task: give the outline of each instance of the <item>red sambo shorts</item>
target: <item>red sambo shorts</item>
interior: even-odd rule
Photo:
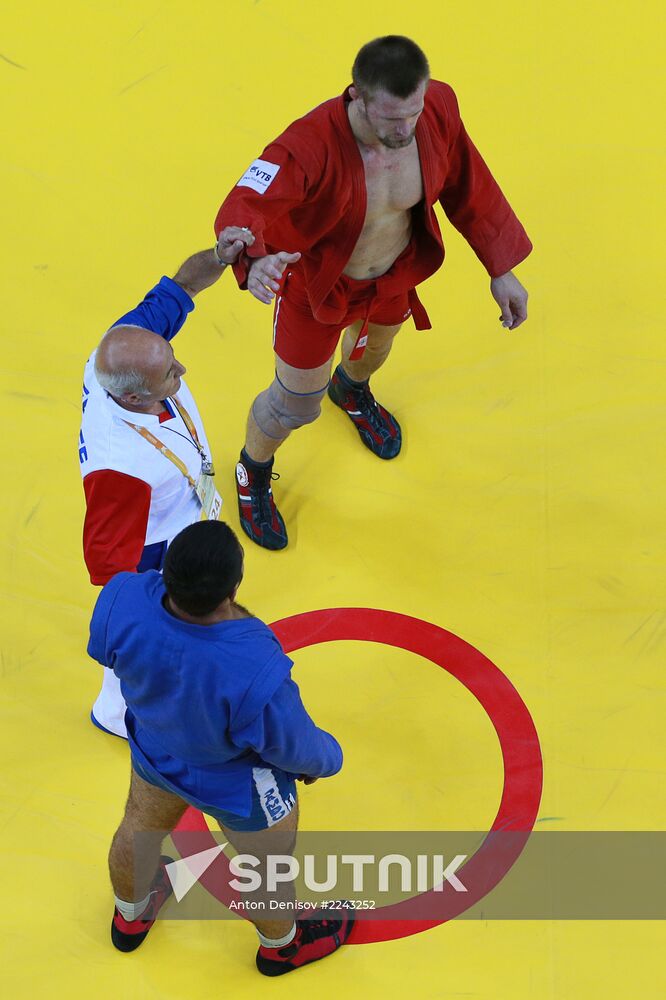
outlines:
[[[352,360],[362,356],[366,340],[364,334],[368,322],[388,326],[399,325],[414,312],[418,317],[417,328],[429,326],[427,315],[416,295],[410,275],[416,249],[412,241],[396,260],[388,272],[375,279],[357,280],[342,274],[326,300],[327,306],[332,300],[340,317],[335,323],[321,323],[313,315],[302,269],[297,266],[286,272],[274,307],[274,351],[283,362],[300,369],[313,369],[325,364],[335,352],[341,332],[355,322],[362,321],[363,325],[351,356]]]

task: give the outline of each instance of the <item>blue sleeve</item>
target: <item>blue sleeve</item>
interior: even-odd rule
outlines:
[[[298,687],[291,678],[287,678],[278,687],[271,700],[260,714],[241,730],[231,733],[233,743],[241,749],[251,749],[258,753],[264,761],[295,775],[305,775],[313,777],[326,777],[337,773],[342,768],[343,756],[341,747],[332,735],[316,726],[303,705]]]
[[[187,316],[194,308],[194,303],[188,294],[173,280],[164,276],[156,286],[148,292],[143,301],[134,309],[124,315],[112,325],[115,326],[127,324],[141,327],[153,331],[169,341],[177,334],[183,325]]]
[[[117,574],[104,586],[97,599],[93,612],[90,624],[90,636],[87,651],[89,656],[104,666],[113,666],[107,662],[107,638],[110,613],[121,588],[128,578],[132,578],[135,574],[127,572],[122,572]]]

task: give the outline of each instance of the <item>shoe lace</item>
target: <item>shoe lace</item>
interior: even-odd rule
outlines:
[[[256,519],[258,524],[268,523],[272,520],[271,499],[271,494],[269,491],[269,482],[279,480],[280,476],[278,473],[266,471],[261,477],[257,476],[252,488],[251,493],[252,500]]]
[[[338,927],[341,921],[328,918],[315,919],[309,918],[305,921],[299,922],[301,931],[301,943],[307,943],[322,937],[329,937]]]
[[[365,416],[375,430],[382,430],[384,426],[378,405],[373,394],[369,388],[369,383],[355,391],[357,407]]]

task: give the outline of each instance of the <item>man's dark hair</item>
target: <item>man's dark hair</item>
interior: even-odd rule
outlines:
[[[174,538],[166,553],[163,570],[164,581],[168,595],[179,608],[193,616],[205,616],[214,610],[226,598],[230,596],[242,578],[243,553],[239,542],[231,528],[224,522],[209,520],[194,523],[183,530]]]
[[[354,85],[362,94],[371,96],[374,91],[381,89],[398,98],[406,98],[412,95],[421,82],[428,79],[430,74],[429,66],[426,56],[415,42],[405,36],[389,35],[374,40],[363,46],[356,57],[352,70],[352,77]]]

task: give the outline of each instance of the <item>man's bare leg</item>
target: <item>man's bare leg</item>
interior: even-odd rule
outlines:
[[[394,338],[402,326],[385,326],[369,323],[368,328],[368,341],[363,357],[356,361],[350,361],[349,356],[352,351],[361,328],[362,322],[358,321],[346,330],[342,344],[342,366],[349,378],[356,382],[364,382],[388,359]],[[332,359],[315,369],[300,369],[289,365],[276,356],[276,376],[286,389],[297,394],[315,393],[325,388],[330,378]],[[254,415],[255,406],[261,397],[257,397],[248,416],[246,438],[244,449],[250,459],[258,463],[269,462],[277,449],[289,436],[290,430],[282,428],[283,433],[276,435],[276,427],[272,426],[270,435],[258,425]]]
[[[244,449],[248,457],[254,462],[261,463],[269,462],[277,449],[286,439],[295,427],[286,427],[285,423],[297,424],[304,414],[298,414],[298,399],[294,400],[294,413],[290,421],[284,418],[280,421],[276,418],[273,385],[257,397],[252,406],[248,417],[246,439]],[[324,393],[329,381],[332,362],[332,358],[324,364],[314,369],[300,369],[289,365],[276,356],[276,376],[284,389],[298,396],[310,396],[313,413],[316,406],[315,396]],[[255,411],[259,417],[261,427],[255,417]]]
[[[298,824],[298,803],[289,814],[270,828],[254,832],[236,831],[219,824],[225,836],[239,854],[249,854],[259,858],[262,863],[256,870],[262,875],[262,884],[265,884],[265,860],[268,854],[281,855],[291,855],[294,849]],[[283,917],[267,918],[254,917],[248,914],[250,920],[265,938],[273,940],[281,939],[292,930],[295,920],[295,896],[293,883],[283,883],[278,897],[280,903],[284,902]]]
[[[281,438],[272,438],[265,434],[258,426],[253,416],[252,410],[250,410],[247,421],[244,451],[253,461],[260,463],[269,462],[279,447],[288,438],[288,434]]]
[[[369,323],[367,333],[367,343],[361,359],[351,361],[350,357],[362,326],[360,321],[351,326],[345,333],[342,344],[342,361],[335,371],[327,393],[332,401],[346,413],[356,428],[365,446],[381,459],[393,459],[400,453],[402,442],[401,428],[394,416],[377,403],[368,385],[369,377],[380,368],[387,358],[400,325],[386,326]]]
[[[268,550],[280,550],[288,544],[286,524],[274,502],[271,486],[273,455],[293,430],[317,419],[321,410],[321,403],[329,383],[332,358],[324,364],[312,369],[301,369],[293,367],[276,357],[276,374],[272,384],[255,399],[248,418],[246,443],[236,469],[237,491],[241,527],[251,540]]]
[[[158,869],[162,842],[165,835],[174,828],[187,808],[187,803],[174,794],[165,791],[144,781],[132,769],[130,789],[123,819],[113,839],[109,855],[109,868],[113,889],[117,898],[128,903],[139,902],[149,894],[151,885]]]
[[[364,382],[382,366],[388,357],[392,347],[394,338],[401,328],[401,325],[385,326],[369,323],[367,331],[368,340],[363,356],[355,361],[350,361],[349,357],[354,347],[362,326],[361,321],[357,321],[346,330],[342,342],[342,368],[351,380],[358,382]]]
[[[252,896],[252,902],[274,901],[285,907],[281,919],[264,919],[249,915],[259,934],[260,944],[256,957],[257,968],[263,975],[276,976],[329,956],[348,940],[353,924],[353,913],[344,910],[339,914],[313,914],[308,918],[295,920],[295,888],[293,882],[281,883],[274,893],[267,894],[260,891]],[[267,855],[292,855],[295,847],[298,816],[297,803],[290,813],[274,826],[258,832],[235,831],[222,826],[223,832],[239,853],[255,855],[262,863],[255,870],[262,874],[262,888],[265,884]],[[268,902],[264,904],[268,912]]]
[[[130,790],[123,819],[113,839],[109,856],[109,867],[113,889],[117,900],[127,904],[141,903],[148,897],[158,868],[163,838],[178,824],[188,804],[178,796],[147,783],[132,769]],[[250,853],[264,861],[268,853],[291,855],[294,849],[298,822],[298,804],[285,817],[269,829],[255,832],[234,831],[219,824],[227,839],[239,853]],[[274,940],[287,935],[294,925],[294,889],[292,884],[285,884],[278,898],[292,904],[280,919],[250,919],[264,937]],[[139,919],[142,913],[138,912],[129,919]]]

